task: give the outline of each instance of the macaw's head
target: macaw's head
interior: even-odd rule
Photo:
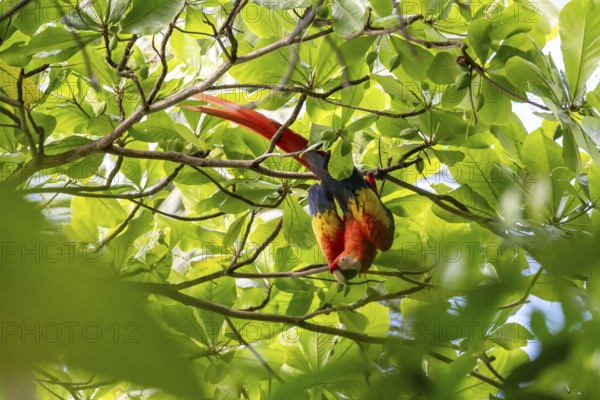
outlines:
[[[362,265],[361,261],[351,254],[347,254],[337,258],[334,262],[330,270],[334,277],[339,283],[344,284],[348,284],[349,280],[350,280],[356,276],[360,270]]]
[[[357,229],[353,229],[353,224],[347,221],[344,242],[344,250],[333,262],[330,266],[330,271],[339,283],[346,284],[358,274],[366,271],[372,264],[377,252],[376,247],[363,235],[361,231]]]

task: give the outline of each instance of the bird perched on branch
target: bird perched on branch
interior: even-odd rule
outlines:
[[[391,212],[381,201],[376,191],[375,182],[372,178],[367,181],[355,167],[347,179],[335,180],[328,171],[329,153],[320,151],[301,152],[307,149],[308,140],[289,129],[284,129],[275,144],[284,152],[295,153],[294,158],[320,178],[321,183],[312,185],[308,192],[309,209],[314,233],[329,267],[330,271],[338,282],[345,284],[352,278],[370,268],[378,250],[385,251],[391,247],[393,241],[395,225]],[[187,109],[228,120],[246,128],[271,141],[282,125],[253,110],[214,96],[199,93],[192,98],[211,104],[213,106],[181,106]],[[339,216],[336,205],[336,200],[343,214]]]

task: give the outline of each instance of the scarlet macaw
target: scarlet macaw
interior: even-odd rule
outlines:
[[[392,213],[381,201],[375,190],[375,181],[367,182],[355,167],[348,178],[341,180],[334,179],[328,171],[329,153],[319,151],[302,153],[293,157],[321,179],[321,183],[312,185],[308,192],[309,209],[314,233],[329,267],[330,271],[338,282],[345,284],[358,273],[362,273],[371,267],[378,249],[386,252],[392,245],[395,227]],[[228,120],[255,132],[267,139],[271,140],[281,126],[278,122],[274,121],[255,111],[223,99],[205,94],[199,94],[192,97],[217,107],[201,106],[182,106],[186,108]],[[279,148],[288,153],[299,152],[307,148],[308,140],[287,128],[276,143]],[[343,219],[338,215],[334,199],[338,203],[343,213]]]

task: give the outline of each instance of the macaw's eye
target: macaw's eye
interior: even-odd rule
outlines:
[[[358,270],[343,270],[339,268],[337,268],[332,272],[334,277],[338,282],[342,284],[347,285],[349,281],[353,278],[358,274]]]

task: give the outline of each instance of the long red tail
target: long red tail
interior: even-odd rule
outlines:
[[[282,125],[281,124],[255,111],[229,101],[214,96],[201,93],[194,96],[192,98],[212,104],[220,108],[205,106],[181,106],[184,108],[204,113],[208,115],[215,116],[235,123],[257,133],[270,141]],[[289,129],[286,129],[276,144],[283,151],[289,153],[297,152],[306,149],[308,140]],[[293,156],[296,160],[309,169],[314,170],[304,155],[302,156]]]

